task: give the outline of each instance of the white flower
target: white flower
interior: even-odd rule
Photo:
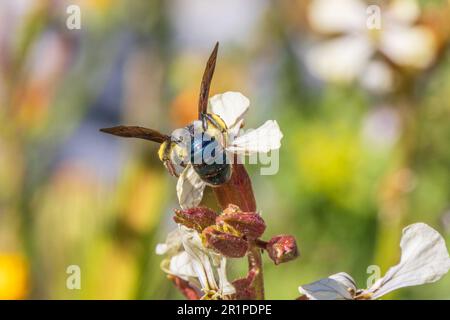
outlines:
[[[427,26],[417,24],[420,12],[420,8],[416,0],[392,0],[386,8],[381,8],[380,29],[368,29],[367,22],[370,16],[367,11],[369,6],[362,0],[314,0],[309,8],[308,16],[311,27],[320,33],[334,37],[313,47],[307,54],[306,58],[311,72],[318,77],[327,81],[342,83],[348,83],[359,79],[364,87],[375,92],[385,92],[391,89],[393,82],[393,72],[389,65],[379,56],[383,56],[398,66],[419,69],[427,68],[434,61],[436,53],[436,40],[431,30]]]
[[[180,225],[177,229],[170,233],[166,239],[166,243],[157,245],[156,250],[156,254],[168,256],[163,261],[161,265],[162,269],[167,273],[187,281],[194,287],[200,290],[203,294],[203,298],[214,299],[223,299],[235,293],[235,289],[227,279],[226,274],[226,258],[204,247],[198,232]]]
[[[250,102],[245,96],[238,92],[228,92],[216,95],[209,99],[209,112],[219,116],[224,122],[227,127],[227,137],[223,138],[224,147],[232,160],[234,155],[249,155],[259,153],[266,153],[272,150],[280,149],[281,144],[281,140],[283,136],[277,122],[273,120],[268,120],[260,127],[254,130],[240,135],[240,130],[243,124],[243,117],[249,107]],[[192,165],[188,164],[179,177],[177,185],[177,193],[180,205],[183,209],[197,206],[201,202],[206,184],[193,169]],[[194,125],[201,125],[201,123],[194,122]]]
[[[423,223],[417,223],[407,227],[403,230],[403,234],[400,245],[401,249],[401,258],[399,264],[389,269],[385,275],[373,284],[370,288],[363,290],[357,290],[355,283],[351,276],[345,273],[339,273],[304,286],[299,287],[300,293],[306,295],[308,299],[315,300],[342,300],[377,299],[386,294],[394,290],[405,287],[425,284],[434,282],[438,280],[447,273],[450,268],[450,258],[443,238],[436,230]]]

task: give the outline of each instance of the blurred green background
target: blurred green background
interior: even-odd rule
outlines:
[[[388,93],[370,93],[356,83],[332,84],[313,76],[304,57],[308,48],[317,38],[308,23],[308,1],[211,1],[189,0],[153,1],[140,0],[122,1],[106,0],[60,1],[6,0],[0,2],[0,299],[167,299],[182,298],[159,268],[161,257],[155,255],[154,248],[174,226],[170,215],[177,206],[174,178],[170,177],[156,157],[157,145],[137,140],[122,140],[99,133],[98,128],[120,124],[139,125],[169,133],[195,119],[199,85],[205,63],[215,42],[220,40],[220,50],[211,94],[238,90],[251,99],[246,126],[254,128],[268,119],[277,119],[284,134],[278,175],[261,177],[258,165],[247,166],[252,178],[259,210],[268,224],[267,238],[280,232],[296,235],[302,256],[293,262],[275,267],[267,258],[264,267],[267,299],[292,299],[298,296],[298,286],[341,271],[352,274],[361,288],[365,288],[368,265],[379,265],[383,272],[398,261],[401,229],[410,223],[422,221],[439,230],[449,244],[450,238],[450,100],[449,1],[422,1],[423,20],[437,36],[436,57],[429,67],[419,70],[404,69],[393,66],[397,87]],[[433,299],[450,299],[450,275],[435,284],[399,290],[390,298]],[[75,3],[81,7],[81,30],[68,30],[66,7]],[[68,265],[78,265],[81,269],[81,290],[67,290]],[[242,277],[246,265],[233,260],[231,274]],[[209,191],[204,204],[214,206],[214,197]]]

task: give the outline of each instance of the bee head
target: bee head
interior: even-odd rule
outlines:
[[[189,129],[187,127],[178,129],[173,132],[168,140],[162,143],[159,149],[158,154],[160,159],[164,164],[167,169],[171,175],[178,177],[184,169],[189,162],[188,152],[190,149],[190,142],[191,138]]]

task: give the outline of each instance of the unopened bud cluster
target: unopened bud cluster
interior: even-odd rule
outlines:
[[[196,230],[200,233],[206,246],[227,257],[232,258],[240,258],[245,256],[251,243],[257,243],[260,248],[266,250],[269,256],[275,264],[283,263],[295,259],[298,255],[298,250],[294,236],[284,235],[275,236],[267,242],[260,239],[266,228],[265,222],[257,212],[242,212],[239,207],[230,204],[220,215],[209,209],[201,207],[182,210],[176,210],[174,218],[175,222]]]

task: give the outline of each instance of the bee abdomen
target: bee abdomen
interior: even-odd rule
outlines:
[[[194,139],[191,146],[191,162],[194,169],[203,181],[213,186],[217,186],[225,183],[231,178],[231,166],[227,158],[226,153],[216,139],[207,136],[198,139]]]
[[[231,176],[231,165],[226,163],[222,164],[202,165],[194,165],[194,169],[199,175],[203,181],[210,185],[214,186],[218,186],[228,182]]]

